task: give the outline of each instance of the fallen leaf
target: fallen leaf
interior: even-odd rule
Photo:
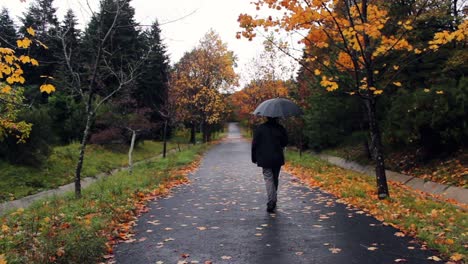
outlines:
[[[367,250],[372,251],[374,251],[378,249],[377,247],[368,247]]]
[[[340,248],[332,247],[334,248],[329,248],[329,252],[330,251],[334,254],[336,254],[340,252],[342,250]]]
[[[399,237],[405,237],[405,234],[402,232],[397,232],[393,234],[396,236]]]
[[[402,262],[407,262],[407,260],[405,259],[395,259],[395,262],[399,263]]]
[[[222,256],[221,259],[225,260],[229,260],[233,257],[229,256]]]
[[[295,254],[299,256],[303,255],[303,252],[296,252]]]
[[[463,259],[464,257],[464,255],[459,253],[457,253],[453,254],[450,258],[450,260],[455,261],[459,261]]]
[[[185,258],[187,258],[191,255],[184,253],[180,255],[182,256],[180,257]]]
[[[197,229],[200,229],[198,230],[203,231],[207,229],[206,227],[200,226],[202,227],[197,227]]]
[[[65,253],[65,251],[63,247],[61,247],[57,249],[56,254],[59,258],[60,257],[64,255]]]
[[[426,259],[432,260],[438,262],[442,260],[442,259],[437,256],[431,256]]]

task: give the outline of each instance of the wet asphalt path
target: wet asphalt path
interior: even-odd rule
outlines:
[[[277,214],[269,214],[265,211],[266,197],[265,188],[260,168],[250,162],[250,142],[241,138],[237,124],[229,124],[229,137],[206,154],[198,171],[191,178],[192,183],[175,189],[171,196],[151,202],[149,212],[141,216],[137,223],[135,241],[131,243],[120,243],[115,249],[115,259],[119,264],[176,263],[204,263],[208,261],[215,263],[279,263],[283,264],[305,263],[328,264],[367,263],[371,264],[390,263],[398,263],[398,259],[404,259],[406,263],[433,263],[426,259],[433,253],[409,238],[395,236],[397,230],[382,223],[360,211],[336,202],[335,198],[317,189],[306,188],[287,174],[281,172]]]

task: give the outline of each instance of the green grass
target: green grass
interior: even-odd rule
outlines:
[[[447,259],[458,254],[466,257],[468,253],[467,245],[468,213],[452,204],[447,202],[434,200],[400,184],[389,182],[390,199],[382,200],[376,199],[376,189],[375,178],[362,174],[340,168],[311,155],[301,155],[296,151],[288,150],[286,158],[291,171],[310,185],[319,187],[339,197],[346,203],[360,208],[370,213],[383,222],[394,226],[402,230],[409,235],[414,236],[423,241],[431,248],[438,250]]]
[[[55,147],[50,155],[44,165],[38,168],[14,165],[0,160],[0,201],[16,199],[42,191],[73,182],[74,174],[79,152],[79,144],[76,143],[65,146]],[[114,145],[110,147],[106,147],[95,145],[88,145],[86,152],[82,174],[82,178],[93,176],[103,172],[108,172],[114,169],[128,165],[128,147],[124,145]],[[133,158],[134,162],[156,156],[162,153],[162,142],[146,141],[139,144],[135,149]],[[175,144],[169,143],[168,149],[175,148]]]
[[[206,144],[199,144],[186,149],[181,152],[172,153],[165,159],[157,159],[153,162],[143,163],[135,166],[132,175],[125,171],[121,171],[110,177],[101,178],[83,191],[83,198],[75,199],[73,193],[38,201],[25,210],[18,210],[0,218],[2,228],[0,234],[0,260],[4,253],[9,263],[95,263],[103,261],[102,257],[106,252],[106,236],[118,236],[120,231],[111,227],[128,226],[128,222],[134,220],[135,215],[136,201],[141,201],[141,197],[161,188],[170,182],[184,177],[171,172],[189,164],[208,148]]]

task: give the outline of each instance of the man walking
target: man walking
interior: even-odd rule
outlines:
[[[286,130],[278,122],[278,118],[267,117],[267,121],[259,126],[255,131],[252,143],[252,162],[263,168],[263,174],[266,185],[268,199],[267,208],[267,212],[271,213],[275,211],[277,200],[277,192],[279,181],[279,175],[281,167],[284,163],[284,157],[283,148],[287,145],[288,141]]]

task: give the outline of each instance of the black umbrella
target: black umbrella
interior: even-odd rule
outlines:
[[[255,109],[253,113],[254,115],[270,117],[286,117],[302,115],[303,111],[295,103],[288,99],[282,98],[273,98],[275,99],[270,99],[263,102]]]

